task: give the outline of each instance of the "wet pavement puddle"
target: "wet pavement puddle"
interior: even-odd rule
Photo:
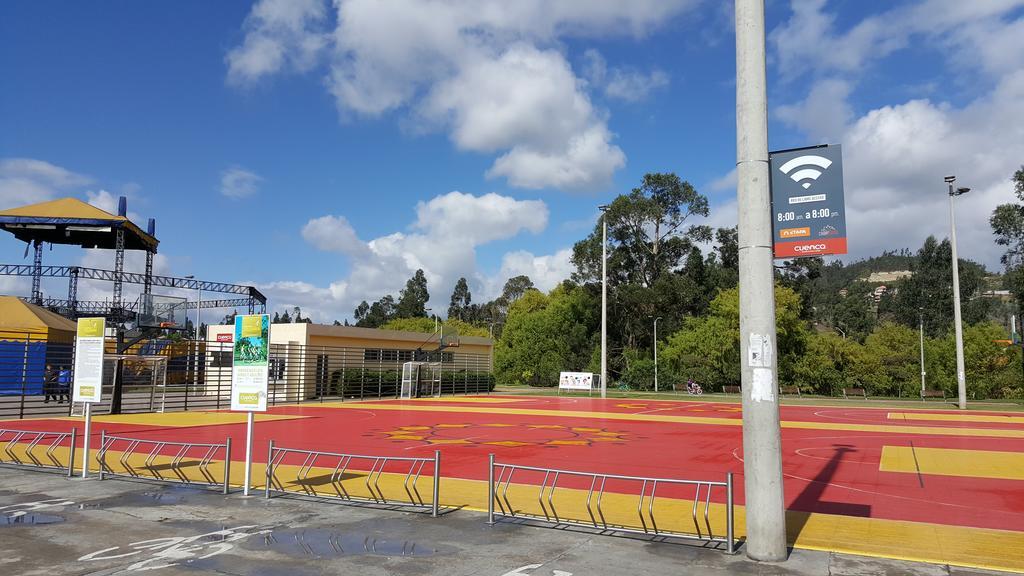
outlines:
[[[25,514],[19,514],[0,516],[0,527],[7,526],[52,524],[59,523],[66,521],[63,517],[54,515],[33,513],[27,513]]]

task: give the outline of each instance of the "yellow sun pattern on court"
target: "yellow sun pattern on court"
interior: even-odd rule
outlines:
[[[590,446],[607,443],[621,443],[630,440],[632,436],[628,432],[607,430],[602,428],[571,426],[551,424],[471,423],[443,424],[401,426],[392,430],[377,432],[368,435],[381,436],[394,441],[412,441],[421,442],[427,445],[471,445],[512,447],[531,446],[557,447],[562,446]]]

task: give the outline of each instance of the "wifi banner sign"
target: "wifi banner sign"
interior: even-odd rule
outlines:
[[[775,258],[847,254],[847,247],[841,145],[830,145],[773,152],[769,154],[774,237],[773,241]]]

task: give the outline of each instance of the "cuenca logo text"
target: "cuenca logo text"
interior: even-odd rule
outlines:
[[[794,251],[798,252],[813,251],[822,250],[826,249],[826,244],[810,244],[808,245],[799,245],[794,247]]]

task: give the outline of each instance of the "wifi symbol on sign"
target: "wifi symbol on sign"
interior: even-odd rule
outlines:
[[[804,189],[808,189],[832,163],[830,159],[815,155],[804,155],[792,159],[780,166],[779,170],[788,176],[795,182],[799,183]]]

